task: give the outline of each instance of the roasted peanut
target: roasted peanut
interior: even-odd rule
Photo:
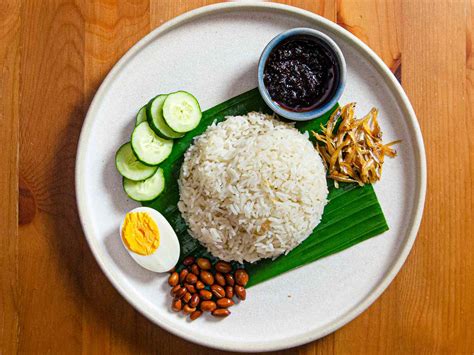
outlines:
[[[206,311],[210,312],[214,311],[217,307],[217,306],[215,302],[206,300],[207,301],[202,301],[200,304],[200,308],[202,311]]]
[[[197,307],[200,301],[200,298],[198,294],[193,294],[191,297],[191,298],[188,303],[190,307]]]
[[[175,295],[174,293],[175,298],[181,298],[185,295],[187,291],[185,287],[180,287],[175,293]]]
[[[235,285],[234,288],[235,293],[238,298],[242,300],[245,300],[246,298],[246,291],[244,287],[240,285]]]
[[[225,288],[225,292],[226,296],[224,296],[230,299],[234,296],[234,291],[232,286],[226,286]]]
[[[203,270],[210,270],[211,268],[211,264],[209,260],[210,259],[204,258],[197,258],[196,262],[199,267]]]
[[[204,300],[211,300],[212,298],[212,292],[211,292],[207,290],[203,289],[199,291],[199,293],[200,297]]]
[[[203,283],[210,286],[211,285],[214,283],[214,277],[210,272],[203,270],[200,273],[200,277]]]
[[[190,272],[186,269],[183,269],[180,273],[179,277],[179,281],[182,283],[184,282],[186,278],[189,273]]]
[[[228,309],[222,308],[218,308],[220,309],[214,309],[216,310],[212,311],[212,315],[216,317],[226,317],[230,315],[231,313]]]
[[[189,256],[185,258],[182,263],[184,264],[182,265],[188,266],[192,265],[194,263],[195,259],[193,256]]]
[[[184,284],[185,287],[188,291],[189,292],[192,294],[196,293],[196,289],[195,286],[187,283]]]
[[[224,273],[228,273],[232,270],[232,266],[228,263],[224,261],[220,261],[216,263],[215,268],[218,272]]]
[[[177,284],[179,285],[176,285],[172,288],[170,292],[171,296],[173,296],[174,297],[176,293],[181,287],[181,285]]]
[[[195,310],[196,312],[196,308],[191,307],[187,304],[185,304],[183,308],[183,312],[186,314],[190,314],[194,312]]]
[[[221,298],[225,297],[225,291],[220,285],[214,284],[212,285],[211,286],[211,290],[213,294],[216,298]]]
[[[193,264],[191,267],[191,272],[196,275],[199,276],[200,270],[198,266],[199,265]]]
[[[222,308],[226,308],[230,307],[235,304],[231,299],[227,298],[220,298],[222,299],[218,299],[216,303],[217,303],[218,307]]]
[[[188,275],[186,277],[186,282],[189,284],[194,285],[197,281],[198,279],[196,275],[192,273],[188,273]]]
[[[177,272],[174,272],[169,276],[168,280],[168,284],[172,287],[176,286],[179,282],[179,274]]]
[[[174,299],[172,302],[172,307],[173,311],[177,312],[181,311],[182,307],[182,301],[179,299]]]
[[[234,286],[235,282],[233,275],[231,273],[227,273],[226,275],[225,273],[225,277],[227,285],[232,286]]]
[[[191,312],[190,319],[193,321],[198,318],[202,315],[202,311],[197,310],[195,311],[192,313]]]
[[[225,286],[226,283],[225,278],[221,273],[217,272],[215,275],[215,281],[221,286]]]
[[[192,293],[186,292],[183,297],[182,300],[186,303],[188,303],[192,296],[191,294]]]
[[[203,282],[199,280],[197,281],[195,286],[197,290],[200,290],[205,288],[205,286]]]
[[[238,285],[242,286],[246,286],[247,282],[248,284],[249,278],[248,273],[244,270],[243,269],[239,269],[235,271],[235,280]]]

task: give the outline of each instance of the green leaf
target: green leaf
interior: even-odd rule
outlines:
[[[329,196],[321,222],[304,242],[289,253],[274,260],[263,260],[253,264],[245,264],[250,276],[248,287],[252,286],[288,271],[345,249],[388,230],[388,226],[372,186],[368,185],[361,187],[355,184],[340,184],[339,189],[334,188],[333,180],[328,180]],[[177,207],[179,197],[178,178],[183,159],[183,155],[192,143],[194,138],[202,133],[214,122],[219,122],[224,120],[226,116],[243,115],[252,111],[258,111],[266,113],[272,112],[265,104],[257,89],[253,89],[214,107],[204,112],[200,124],[192,131],[175,141],[171,155],[160,165],[163,169],[167,187],[157,200],[144,204],[160,211],[170,223],[176,232],[181,243],[181,259],[190,254],[210,256],[201,244],[188,234],[186,224]],[[303,132],[319,131],[321,126],[325,124],[336,106],[323,116],[311,121],[297,123],[296,128]]]

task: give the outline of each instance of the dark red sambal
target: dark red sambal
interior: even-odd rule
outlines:
[[[296,35],[288,38],[274,48],[267,59],[264,69],[263,81],[272,99],[279,105],[288,110],[301,112],[313,110],[327,103],[333,96],[339,84],[340,68],[335,54],[327,44],[315,37],[307,35]]]

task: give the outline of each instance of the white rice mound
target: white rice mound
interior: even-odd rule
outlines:
[[[307,238],[320,221],[327,198],[328,192],[323,162],[306,135],[301,133],[291,125],[261,113],[252,112],[245,116],[231,116],[221,123],[211,125],[205,133],[195,139],[193,144],[186,152],[179,179],[180,199],[178,207],[189,227],[190,234],[201,242],[214,256],[227,261],[254,262],[264,258],[274,258],[290,251]]]

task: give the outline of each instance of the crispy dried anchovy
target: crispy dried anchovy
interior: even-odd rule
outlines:
[[[391,146],[401,141],[395,141],[384,145],[382,141],[382,133],[377,120],[378,112],[377,108],[372,108],[368,114],[361,119],[356,119],[354,111],[356,103],[350,103],[342,107],[340,107],[333,113],[325,126],[321,125],[321,134],[311,131],[317,141],[316,148],[323,159],[330,178],[334,179],[336,188],[338,187],[338,182],[357,182],[360,186],[380,180],[385,156],[393,158],[397,153]],[[335,133],[335,127],[340,120],[339,127]]]

